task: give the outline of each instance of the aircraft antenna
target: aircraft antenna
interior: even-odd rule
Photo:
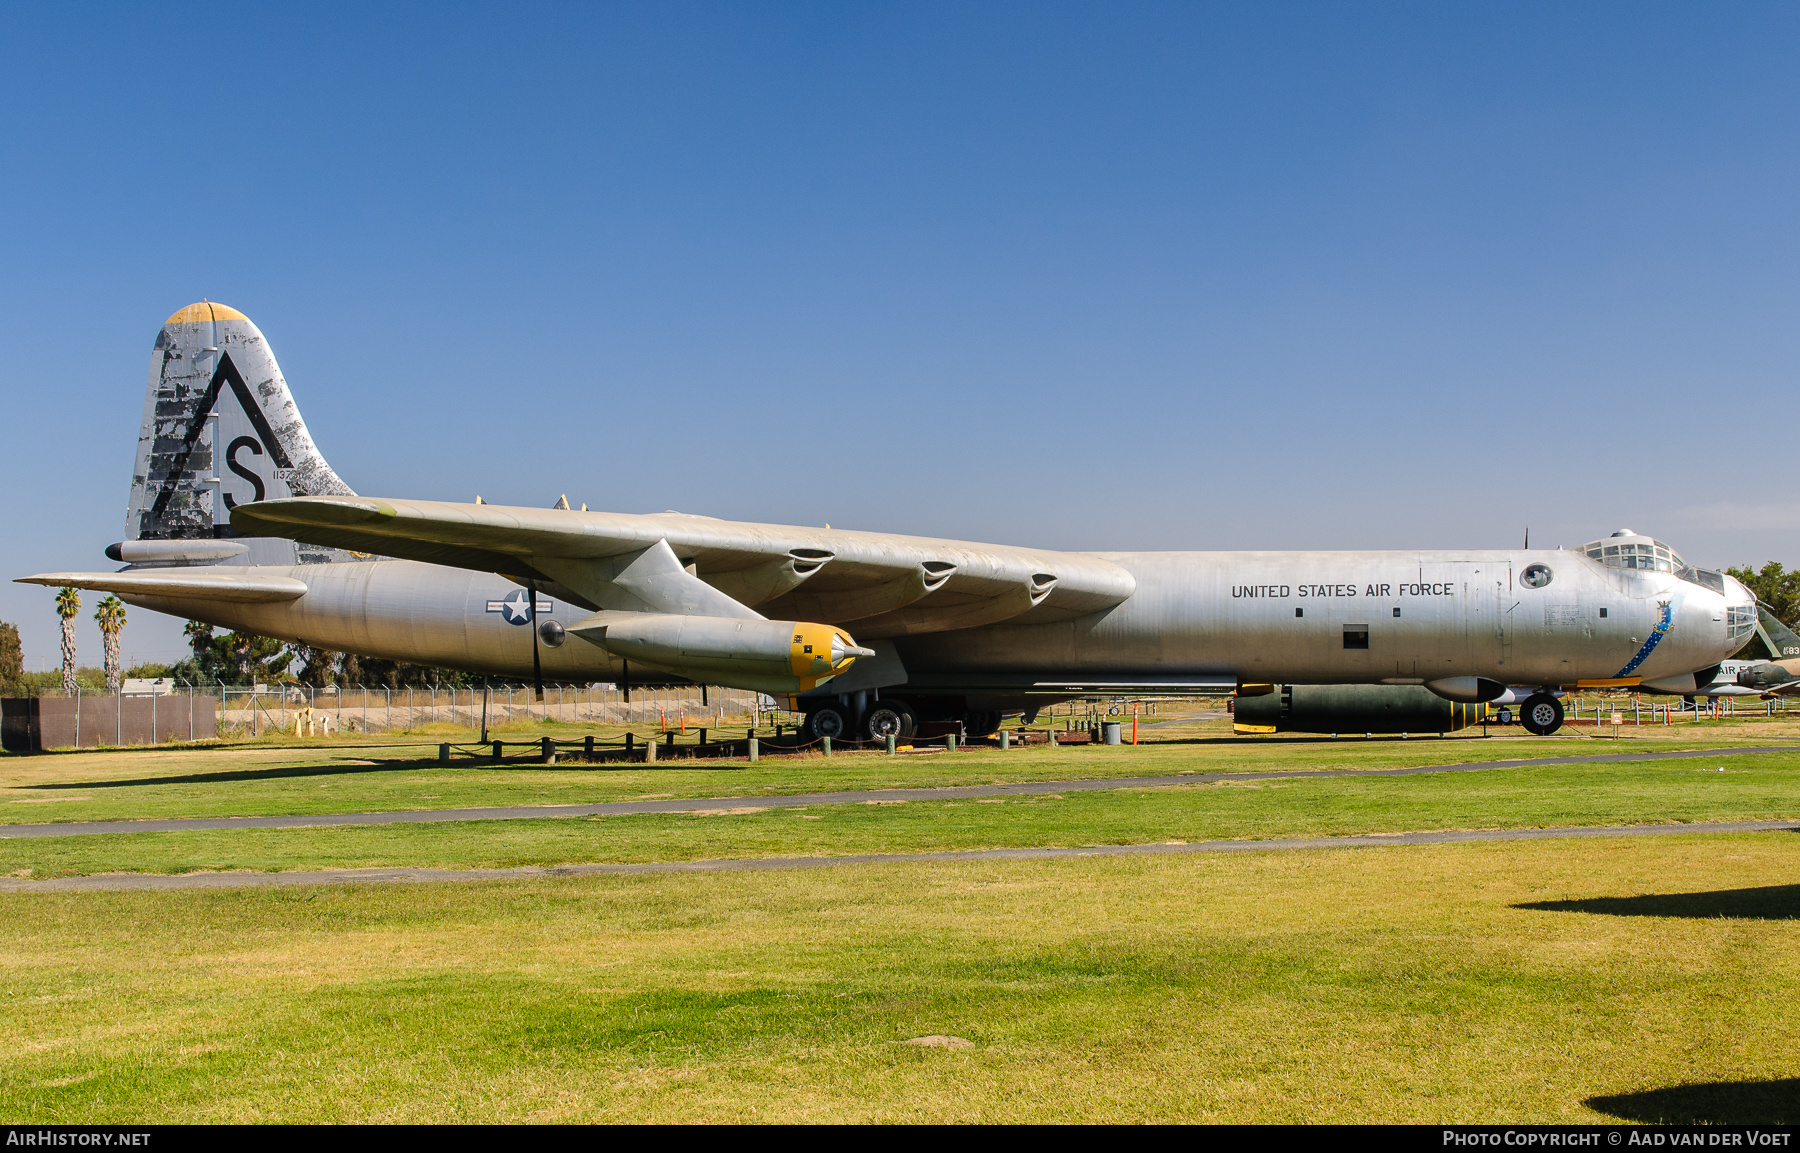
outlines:
[[[1524,532],[1524,549],[1528,551],[1529,549],[1529,526],[1527,525]]]

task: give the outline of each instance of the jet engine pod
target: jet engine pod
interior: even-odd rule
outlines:
[[[138,565],[179,565],[202,564],[229,560],[249,552],[248,546],[238,541],[177,539],[173,540],[152,539],[119,542],[106,547],[105,554],[111,560]]]
[[[1473,676],[1463,676],[1427,681],[1424,686],[1435,694],[1447,700],[1462,703],[1483,703],[1495,701],[1507,692],[1507,686],[1491,679]]]
[[[769,693],[801,693],[847,670],[858,657],[873,655],[873,650],[858,647],[848,634],[829,625],[801,622],[667,614],[606,611],[585,619],[567,630],[620,656],[701,681]]]
[[[1422,686],[1352,685],[1279,685],[1275,693],[1237,698],[1234,707],[1234,729],[1239,732],[1370,733],[1437,733],[1455,731],[1484,720],[1487,714],[1486,704],[1451,701]]]

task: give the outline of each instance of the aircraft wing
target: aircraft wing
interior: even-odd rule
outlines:
[[[92,591],[178,598],[196,598],[241,602],[272,602],[298,599],[307,592],[307,584],[295,578],[257,573],[253,570],[221,571],[214,569],[151,569],[153,570],[100,573],[49,573],[17,578],[15,583],[31,583],[54,587],[71,586]]]
[[[454,503],[325,496],[267,500],[239,506],[232,515],[233,528],[248,535],[271,536],[506,575],[514,580],[552,583],[597,609],[676,611],[726,616],[750,615],[854,625],[857,636],[873,638],[942,631],[1007,621],[1074,619],[1117,605],[1133,594],[1136,580],[1124,569],[1099,556],[868,532],[734,522],[677,513],[644,515]]]

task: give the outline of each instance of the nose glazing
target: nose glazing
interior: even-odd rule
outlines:
[[[1727,641],[1733,652],[1747,643],[1756,626],[1756,597],[1745,585],[1729,575],[1725,575],[1723,594],[1725,605],[1724,611]]]

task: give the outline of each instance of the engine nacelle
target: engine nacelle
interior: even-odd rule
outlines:
[[[211,539],[198,540],[182,539],[170,540],[152,539],[119,542],[106,547],[105,554],[109,559],[125,563],[143,565],[183,565],[216,563],[248,554],[248,546],[238,541]]]
[[[567,630],[626,660],[635,660],[697,681],[774,694],[802,693],[847,670],[858,657],[874,655],[872,650],[859,647],[847,633],[828,625],[816,623],[649,613],[606,611],[585,619]]]
[[[1373,733],[1434,733],[1454,731],[1482,721],[1487,715],[1486,704],[1450,701],[1422,686],[1350,685],[1278,685],[1273,693],[1237,698],[1234,705],[1234,728],[1236,732]]]

